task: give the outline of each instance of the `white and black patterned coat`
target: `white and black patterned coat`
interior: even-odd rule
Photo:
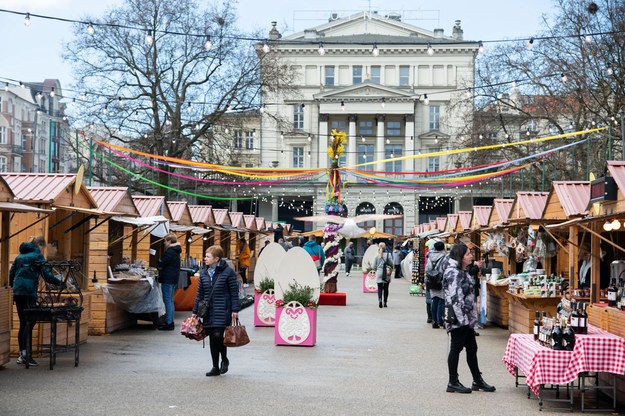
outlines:
[[[445,295],[445,303],[452,305],[457,318],[457,323],[452,325],[445,323],[446,330],[449,331],[464,326],[475,327],[477,323],[477,314],[475,306],[474,286],[472,277],[465,271],[460,268],[457,261],[450,258],[448,266],[445,270],[443,278],[443,288]]]
[[[215,286],[210,302],[208,317],[204,317],[204,327],[225,327],[230,325],[232,312],[239,312],[240,308],[239,295],[239,287],[234,270],[228,266],[222,258],[217,265],[214,276]],[[196,298],[193,309],[193,313],[197,314],[198,310],[198,304],[201,299],[207,300],[211,291],[211,280],[208,272],[208,268],[205,267],[201,269]]]

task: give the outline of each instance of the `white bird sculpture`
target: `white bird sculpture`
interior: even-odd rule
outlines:
[[[296,220],[302,221],[322,223],[331,223],[342,224],[342,225],[337,232],[346,238],[356,238],[360,237],[368,231],[358,226],[357,224],[362,222],[371,221],[382,219],[390,219],[401,218],[402,215],[370,214],[366,214],[364,215],[359,215],[355,217],[346,217],[348,218],[337,216],[323,215],[304,217],[297,217]]]

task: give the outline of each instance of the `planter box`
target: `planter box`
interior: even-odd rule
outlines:
[[[371,272],[363,271],[363,293],[377,293],[378,291],[375,272]]]
[[[254,327],[271,327],[275,326],[276,316],[275,297],[274,292],[271,288],[263,293],[255,293],[254,298]]]
[[[292,302],[282,307],[276,307],[275,345],[301,346],[314,346],[316,342],[317,309],[307,308],[296,302]]]

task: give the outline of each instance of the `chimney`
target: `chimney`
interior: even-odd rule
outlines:
[[[272,40],[277,40],[281,38],[281,34],[280,33],[277,29],[276,27],[277,23],[276,21],[272,21],[271,23],[272,27],[270,31],[269,32],[269,39]]]
[[[452,37],[456,40],[461,41],[463,40],[463,31],[461,27],[461,20],[456,20],[453,29],[452,33]]]
[[[444,29],[440,28],[436,28],[435,30],[434,28],[434,38],[438,39],[442,39],[444,35]]]

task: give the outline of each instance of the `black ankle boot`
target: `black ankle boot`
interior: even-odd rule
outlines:
[[[222,360],[220,369],[220,373],[223,374],[228,373],[229,361],[226,357],[226,359]]]
[[[213,367],[210,371],[206,373],[206,376],[211,377],[216,376],[220,376],[220,371],[217,367]]]
[[[446,392],[450,392],[454,393],[455,392],[460,393],[467,394],[472,392],[472,390],[466,387],[460,383],[457,377],[456,378],[450,379],[450,380],[447,386]]]
[[[494,386],[487,384],[481,377],[477,380],[473,381],[472,386],[472,390],[476,391],[481,390],[487,392],[493,392],[497,390]]]

